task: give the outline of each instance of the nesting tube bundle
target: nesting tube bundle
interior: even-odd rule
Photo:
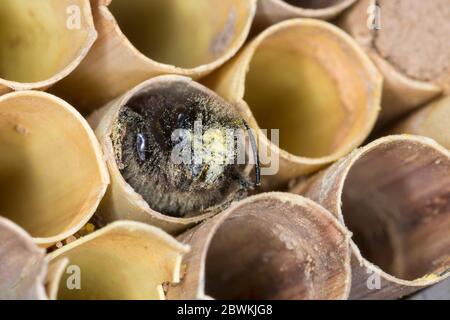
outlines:
[[[128,300],[156,300],[165,298],[163,285],[167,283],[175,283],[179,281],[182,257],[189,249],[161,230],[141,223],[129,221],[119,221],[67,245],[51,253],[49,257],[53,273],[49,275],[49,287],[53,288],[51,298],[62,300],[96,299],[101,300],[113,299]],[[79,283],[71,282],[70,277],[79,271]]]
[[[209,73],[231,58],[240,48],[248,35],[256,9],[256,0],[136,0],[132,1],[120,0],[95,0],[93,6],[95,25],[100,36],[91,51],[78,69],[56,87],[54,92],[68,100],[84,113],[90,112],[124,93],[148,78],[164,74],[174,74],[185,75],[196,79]]]
[[[327,20],[337,16],[356,2],[358,0],[259,0],[255,22],[257,29],[259,29],[284,20],[295,18],[314,18]]]
[[[99,144],[92,129],[75,109],[57,97],[38,91],[23,91],[6,94],[0,97],[0,214],[18,224],[32,236],[38,245],[47,246],[64,239],[78,231],[91,218],[106,190],[109,178]]]
[[[450,97],[443,97],[445,98],[440,98],[426,106],[413,113],[395,125],[389,130],[391,133],[404,134],[411,134],[425,136],[433,139],[446,148],[450,150]]]
[[[240,112],[256,134],[259,141],[260,159],[263,166],[277,169],[263,177],[267,188],[277,187],[297,176],[313,172],[345,155],[364,141],[376,121],[380,106],[382,81],[381,76],[370,60],[354,41],[341,30],[326,22],[308,19],[295,19],[280,23],[266,30],[244,48],[235,58],[203,82],[228,100],[240,106]],[[279,129],[279,141],[273,140],[273,134],[267,138],[272,129]],[[264,134],[261,129],[268,130]]]
[[[0,0],[0,300],[276,300],[427,299],[448,295],[450,267],[450,8],[448,0]],[[203,309],[186,304],[183,311],[187,314]]]
[[[46,89],[72,72],[79,64],[86,55],[93,44],[97,36],[92,16],[89,0],[50,0],[30,1],[2,0],[0,4],[1,17],[0,22],[0,94],[15,90]]]
[[[47,262],[45,259],[45,250],[37,247],[30,235],[14,223],[0,216],[0,300],[46,300],[47,298],[44,285],[47,268]]]
[[[172,233],[177,233],[223,210],[232,202],[246,196],[248,190],[255,185],[257,177],[253,174],[255,166],[251,161],[251,145],[245,123],[232,105],[226,102],[212,91],[188,78],[182,76],[168,75],[153,78],[141,84],[122,97],[113,101],[92,115],[90,119],[102,146],[111,176],[111,186],[102,202],[97,215],[100,224],[123,219],[140,221],[158,226]],[[235,135],[230,142],[226,135],[227,131],[243,133]]]
[[[182,261],[186,266],[184,278],[178,285],[170,286],[167,293],[169,299],[303,299],[346,299],[350,288],[350,263],[349,234],[329,212],[313,202],[300,196],[284,193],[268,193],[251,197],[237,203],[221,214],[180,236],[180,239],[191,246],[191,250]]]
[[[339,24],[355,38],[357,42],[363,46],[382,73],[385,78],[383,92],[383,107],[381,118],[383,122],[394,120],[400,116],[429,101],[443,92],[450,93],[450,48],[448,44],[450,8],[447,0],[428,1],[412,0],[391,1],[387,0],[361,0],[343,16]]]
[[[300,193],[316,201],[334,214],[353,234],[352,289],[350,295],[352,299],[370,298],[387,299],[398,298],[413,292],[421,288],[441,281],[450,274],[450,241],[448,234],[450,227],[450,152],[429,138],[404,135],[381,138],[347,156],[326,170],[298,185],[292,192]]]

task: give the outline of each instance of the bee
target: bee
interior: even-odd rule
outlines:
[[[138,94],[129,100],[121,109],[115,124],[120,134],[114,135],[113,144],[117,162],[124,179],[150,206],[154,210],[172,217],[190,217],[213,211],[223,210],[232,202],[246,196],[249,190],[259,185],[261,180],[258,154],[255,135],[233,106],[208,90],[191,86],[185,82],[172,86],[154,88]],[[254,171],[255,179],[250,178]]]

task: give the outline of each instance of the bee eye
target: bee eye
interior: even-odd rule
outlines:
[[[142,133],[138,133],[136,137],[136,149],[139,160],[144,161],[146,161],[146,140],[143,134]]]

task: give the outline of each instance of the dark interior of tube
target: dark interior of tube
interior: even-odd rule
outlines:
[[[333,246],[335,240],[338,236],[322,225],[312,223],[303,208],[263,200],[259,202],[245,205],[222,223],[214,235],[207,254],[206,264],[205,293],[216,299],[322,299],[329,298],[327,289],[332,287],[338,292],[345,274],[338,262],[324,259],[329,251],[339,251]],[[315,252],[313,248],[315,244],[314,239],[322,244],[322,257]],[[325,235],[331,235],[328,240]],[[293,215],[299,218],[294,220]],[[305,219],[300,218],[303,214]]]
[[[338,4],[346,0],[283,0],[286,2],[290,4],[301,8],[310,9],[321,9],[331,7]]]
[[[139,51],[148,57],[156,61],[184,68],[192,68],[212,62],[227,51],[237,39],[242,31],[249,14],[244,1],[238,0],[229,1],[215,0],[135,0],[131,1],[123,0],[114,0],[109,7],[124,34]]]
[[[450,240],[449,236],[450,226],[450,161],[432,148],[417,144],[391,144],[369,152],[356,162],[350,171],[344,186],[343,197],[343,212],[345,223],[354,234],[353,238],[360,249],[364,258],[377,265],[386,272],[404,280],[414,280],[433,273],[438,275],[447,272],[450,264]]]

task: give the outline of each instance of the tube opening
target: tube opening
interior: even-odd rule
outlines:
[[[205,294],[217,299],[318,299],[337,298],[343,294],[347,275],[344,269],[345,253],[346,249],[337,244],[342,240],[342,235],[327,222],[317,218],[317,211],[272,199],[264,199],[241,206],[219,226],[213,237],[207,252],[205,272]],[[332,252],[337,254],[331,257]]]
[[[36,238],[48,238],[55,237],[87,221],[92,213],[105,184],[99,166],[98,159],[92,145],[91,138],[81,123],[69,112],[58,103],[47,98],[30,95],[3,99],[0,105],[0,215],[4,216],[18,224]]]
[[[285,2],[298,7],[308,9],[322,9],[332,7],[337,5],[345,1],[346,0],[284,0]]]
[[[342,207],[345,223],[353,234],[353,238],[364,258],[377,265],[386,272],[398,278],[411,281],[433,273],[438,274],[447,271],[450,261],[450,241],[448,234],[450,227],[450,159],[433,148],[422,143],[400,141],[381,145],[366,153],[353,165],[345,182],[342,199]]]
[[[258,47],[251,61],[246,80],[245,100],[251,109],[261,129],[280,129],[280,148],[296,156],[315,158],[331,156],[345,152],[366,133],[371,125],[370,114],[374,113],[372,107],[366,107],[372,104],[371,92],[367,87],[370,75],[360,57],[338,36],[326,29],[318,26],[309,26],[305,24],[282,29],[268,36]]]
[[[85,242],[80,242],[75,246],[62,253],[61,257],[69,259],[69,263],[59,282],[59,286],[57,300],[160,300],[162,292],[157,288],[164,283],[172,280],[176,262],[180,253],[163,240],[136,227],[130,228],[114,228]]]
[[[183,68],[193,68],[213,62],[226,53],[239,42],[247,24],[250,14],[250,8],[248,1],[238,0],[227,1],[217,0],[136,0],[132,1],[118,0],[113,0],[109,8],[116,19],[122,31],[136,48],[142,53],[155,61]]]
[[[121,109],[111,135],[118,167],[124,179],[137,193],[141,195],[153,210],[172,217],[186,218],[224,209],[233,201],[244,197],[253,183],[250,176],[251,167],[249,161],[247,132],[242,120],[233,107],[211,92],[201,87],[184,81],[161,82],[136,94]]]
[[[85,21],[84,10],[88,2],[82,1],[72,1],[52,0],[30,1],[2,0],[0,4],[0,77],[6,80],[27,83],[44,81],[54,76],[72,63],[77,57],[87,44],[90,31],[86,26],[89,22]],[[70,7],[75,8],[72,14],[79,14],[79,19],[73,23],[81,23],[70,30],[72,18],[67,13]]]

